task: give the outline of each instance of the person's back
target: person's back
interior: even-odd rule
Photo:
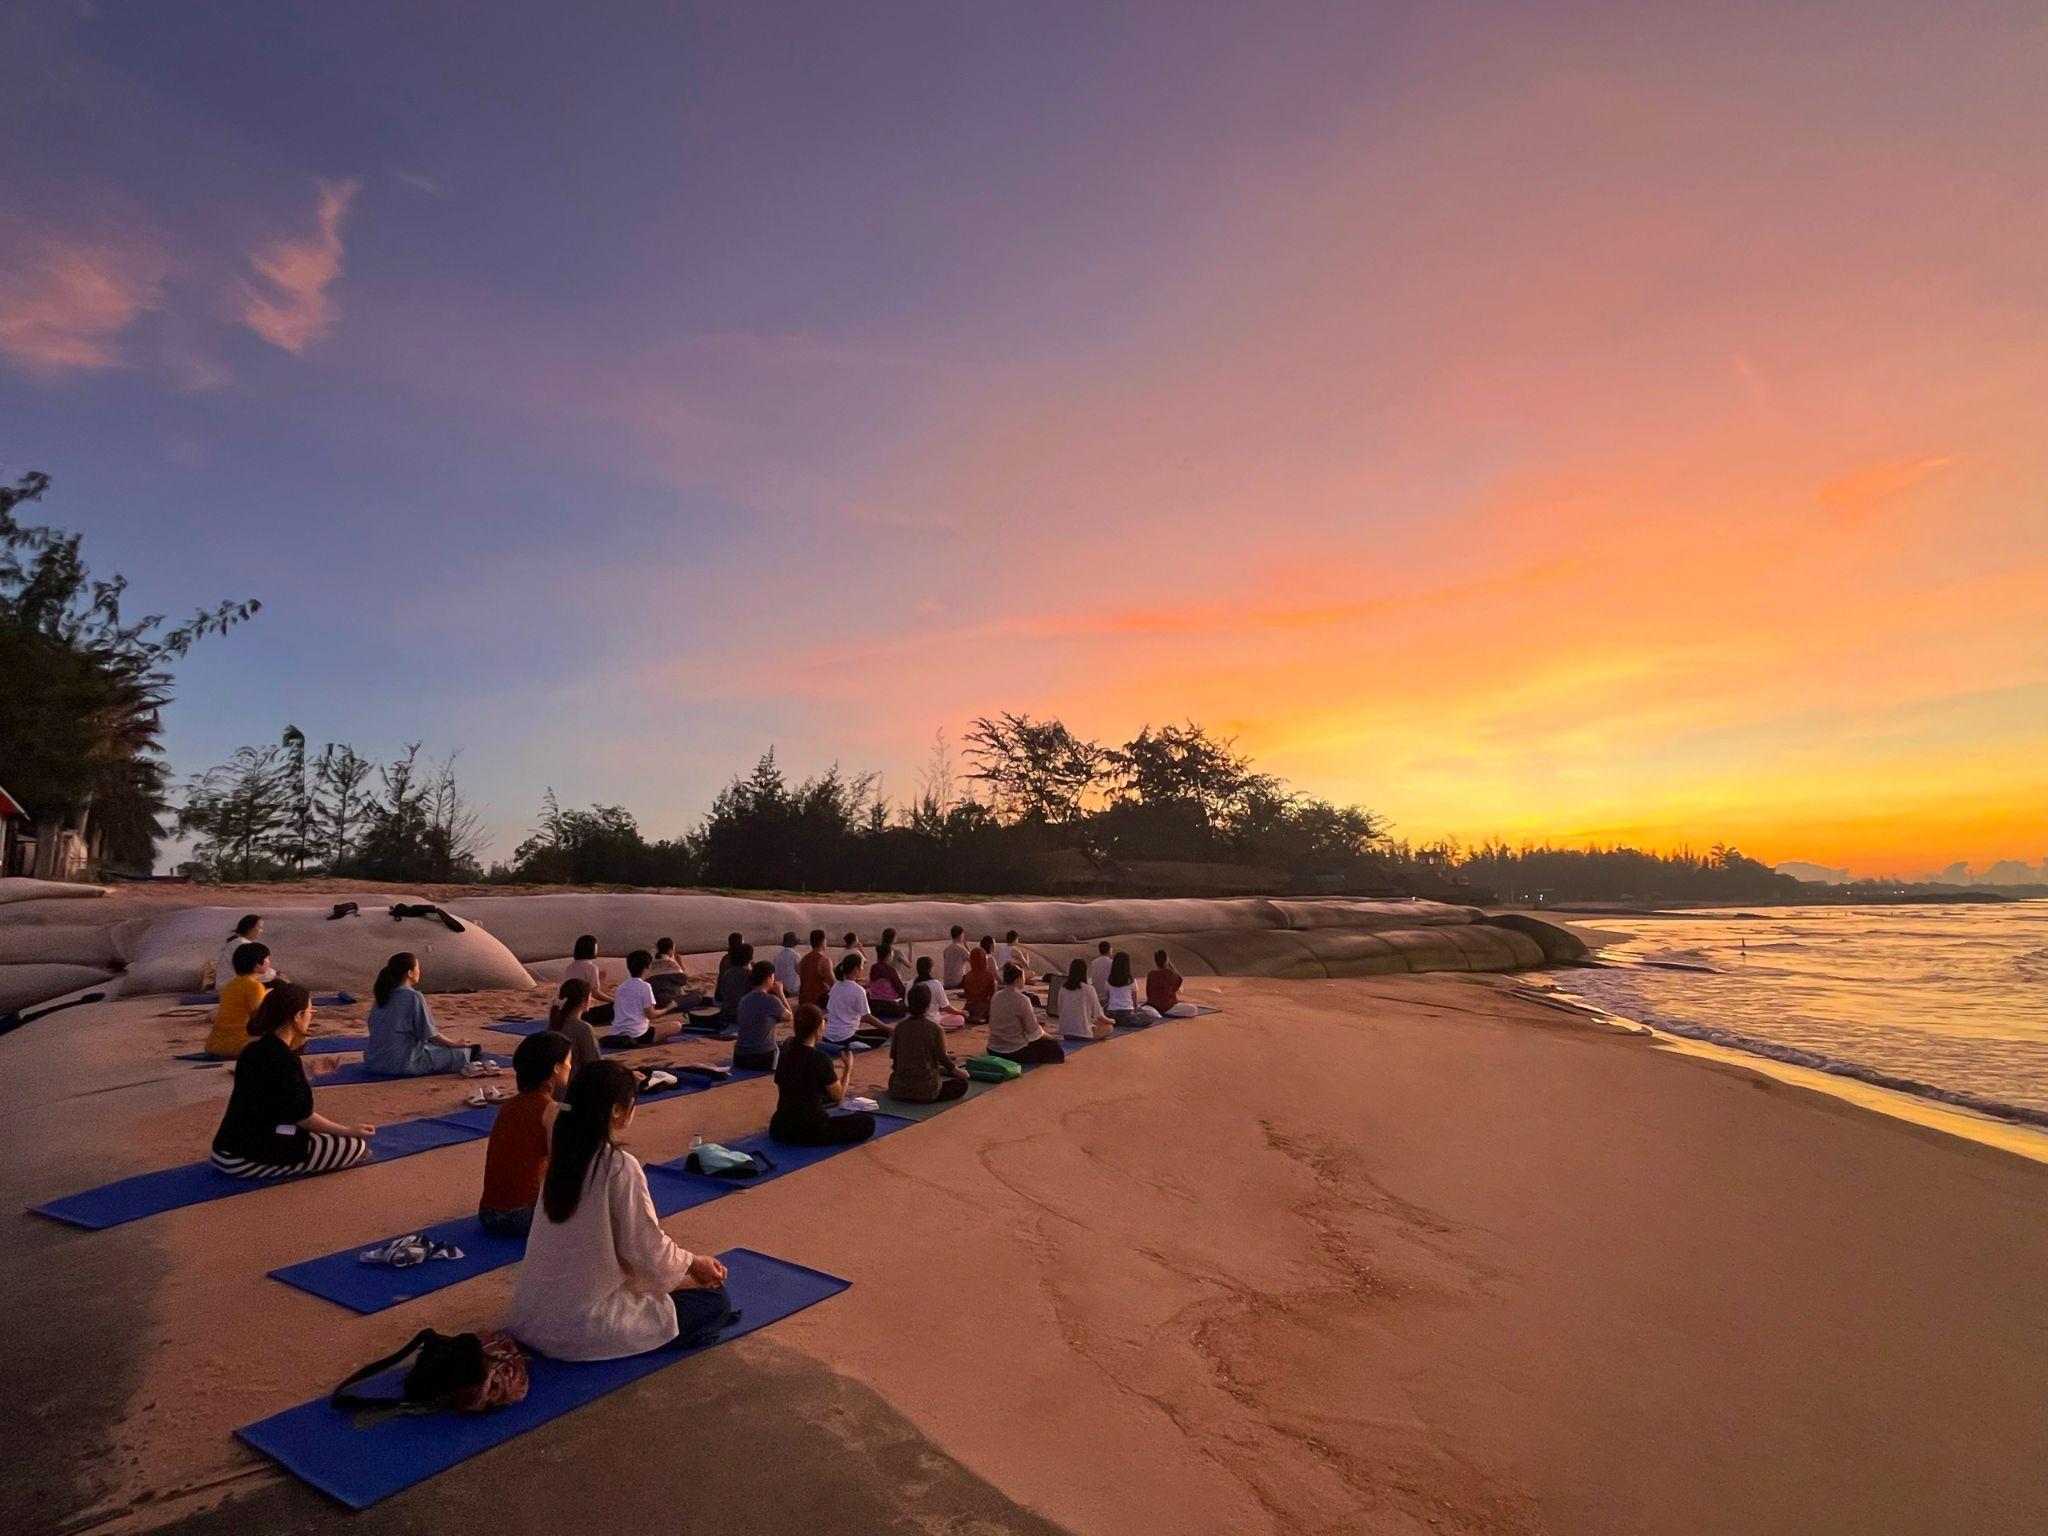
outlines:
[[[852,1039],[869,1013],[869,998],[866,986],[849,975],[835,982],[827,996],[826,1007],[826,1021],[823,1038],[828,1044],[842,1044]]]
[[[246,1026],[263,1000],[266,990],[262,981],[254,974],[233,975],[222,989],[204,1049],[211,1055],[237,1057],[251,1043]]]
[[[734,1065],[739,1066],[756,1066],[773,1059],[776,1050],[778,1029],[788,1021],[789,1012],[782,998],[770,991],[754,990],[741,997],[737,1009],[737,1033],[734,1043]]]
[[[890,1097],[913,1103],[931,1103],[938,1099],[942,1085],[952,1074],[952,1061],[945,1047],[943,1027],[927,1015],[912,1015],[897,1027],[890,1040],[891,1070],[887,1090]]]
[[[601,1044],[594,1029],[583,1015],[579,1012],[551,1024],[549,1029],[562,1035],[570,1045],[572,1072],[591,1062],[603,1059]]]
[[[801,956],[792,943],[786,941],[773,957],[776,979],[788,998],[799,997],[801,986],[800,966]]]
[[[226,1157],[257,1165],[284,1166],[304,1162],[309,1140],[297,1131],[296,1123],[313,1113],[313,1097],[299,1060],[276,1034],[269,1034],[250,1040],[245,1036],[227,1106],[211,1147],[217,1158]]]
[[[494,1219],[517,1216],[527,1218],[539,1197],[548,1159],[550,1111],[555,1103],[552,1083],[544,1082],[536,1089],[521,1091],[500,1106],[490,1132],[479,1213],[488,1228],[494,1228]]]
[[[830,1132],[824,1095],[837,1079],[833,1060],[813,1045],[793,1039],[782,1047],[774,1073],[778,1101],[770,1121],[770,1134],[773,1139],[802,1144]]]
[[[559,1223],[536,1211],[517,1278],[511,1310],[511,1330],[523,1345],[552,1359],[582,1361],[621,1358],[658,1348],[676,1336],[676,1313],[668,1289],[682,1282],[689,1256],[667,1240],[655,1220],[646,1176],[640,1163],[624,1149],[606,1146],[594,1157],[574,1213]],[[642,1263],[652,1265],[650,1274],[639,1274]]]
[[[833,962],[822,947],[814,946],[802,956],[799,967],[799,986],[797,1001],[799,1005],[808,1004],[823,1006],[834,982]]]
[[[749,993],[749,964],[728,965],[718,977],[715,995],[720,1021],[727,1024],[737,1022],[741,1000]]]
[[[1055,992],[1056,1014],[1062,1036],[1071,1039],[1097,1039],[1105,1020],[1101,1003],[1093,987],[1084,981],[1080,986],[1060,985]]]
[[[1164,1015],[1177,1005],[1183,977],[1167,963],[1162,954],[1156,967],[1147,976],[1145,987],[1147,1005]]]
[[[997,1055],[1019,1051],[1044,1034],[1037,1017],[1037,1011],[1030,998],[1015,986],[1006,985],[998,989],[989,1006],[987,1050]]]
[[[970,955],[970,962],[963,978],[962,989],[969,1023],[979,1023],[987,1020],[992,999],[997,989],[996,972],[984,961],[978,961]]]
[[[1097,954],[1090,962],[1088,969],[1088,979],[1097,996],[1098,1002],[1107,1003],[1109,994],[1109,976],[1113,961],[1112,955],[1105,952]]]
[[[947,989],[957,989],[961,985],[968,963],[970,951],[964,943],[960,934],[956,932],[941,954],[941,981]]]
[[[395,1076],[414,1075],[416,1050],[429,1039],[426,1008],[422,995],[410,986],[400,985],[392,991],[386,1001],[373,1005],[366,1018],[369,1040],[363,1058],[364,1068],[373,1073]]]

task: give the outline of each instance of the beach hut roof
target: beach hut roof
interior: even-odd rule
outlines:
[[[4,788],[0,786],[0,820],[18,816],[24,817],[28,814],[23,806],[9,795]]]

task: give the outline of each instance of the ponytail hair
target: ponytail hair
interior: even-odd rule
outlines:
[[[563,1111],[555,1119],[549,1160],[540,1203],[548,1219],[560,1225],[573,1217],[598,1157],[613,1148],[612,1123],[616,1111],[635,1102],[638,1080],[627,1066],[603,1060],[586,1064],[571,1078]]]
[[[295,983],[281,982],[271,987],[245,1026],[251,1038],[272,1034],[282,1029],[310,1006],[312,998],[309,988]]]
[[[572,1017],[580,1015],[589,998],[589,984],[580,978],[569,978],[562,983],[556,1001],[550,1006],[548,1023],[551,1030],[559,1030],[562,1024]]]
[[[374,1004],[380,1007],[388,1003],[393,994],[405,981],[417,964],[416,956],[410,952],[398,952],[391,955],[376,978],[373,986]]]

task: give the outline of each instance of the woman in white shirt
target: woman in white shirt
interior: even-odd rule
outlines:
[[[571,1081],[564,1112],[556,1117],[549,1164],[513,1298],[510,1329],[525,1347],[560,1360],[593,1361],[626,1357],[671,1345],[683,1347],[711,1341],[735,1316],[723,1286],[727,1270],[714,1256],[691,1254],[671,1241],[658,1222],[643,1166],[618,1143],[634,1117],[636,1091],[635,1075],[617,1062],[587,1064]]]
[[[822,1034],[823,1044],[829,1048],[841,1048],[851,1041],[858,1040],[871,1044],[885,1043],[890,1036],[891,1026],[872,1014],[868,992],[863,980],[864,964],[859,953],[849,953],[842,958],[835,970],[836,980],[827,996],[825,1008],[826,1020]]]
[[[1087,961],[1076,957],[1071,963],[1063,983],[1054,993],[1055,1011],[1062,1036],[1068,1039],[1097,1040],[1107,1037],[1114,1027],[1104,1013],[1101,1002],[1089,979]]]
[[[965,1021],[964,1011],[952,1006],[945,989],[933,974],[934,967],[932,957],[923,955],[915,962],[916,972],[912,987],[921,983],[927,986],[929,999],[927,1015],[941,1024],[943,1029],[954,1030],[964,1027]]]
[[[1106,974],[1107,999],[1105,1009],[1107,1016],[1117,1027],[1137,1027],[1151,1022],[1140,1015],[1131,959],[1127,952],[1117,951]]]

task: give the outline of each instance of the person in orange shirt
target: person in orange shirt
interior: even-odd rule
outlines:
[[[550,1029],[522,1039],[512,1058],[519,1093],[500,1107],[490,1134],[478,1218],[487,1233],[520,1237],[527,1235],[548,1165],[552,1127],[560,1107],[556,1095],[567,1086],[571,1072],[571,1049],[567,1037]]]
[[[825,952],[826,935],[823,929],[813,929],[809,935],[809,948],[798,964],[799,990],[795,1006],[812,1005],[822,1008],[836,978],[833,961]]]
[[[250,942],[236,947],[232,958],[235,974],[222,988],[204,1049],[209,1055],[236,1058],[250,1042],[248,1024],[262,1003],[267,990],[259,975],[268,965],[270,951],[265,944]]]
[[[978,948],[970,952],[962,986],[967,1021],[969,1025],[984,1024],[989,1020],[991,1002],[995,994],[997,982],[996,972],[985,951]]]

